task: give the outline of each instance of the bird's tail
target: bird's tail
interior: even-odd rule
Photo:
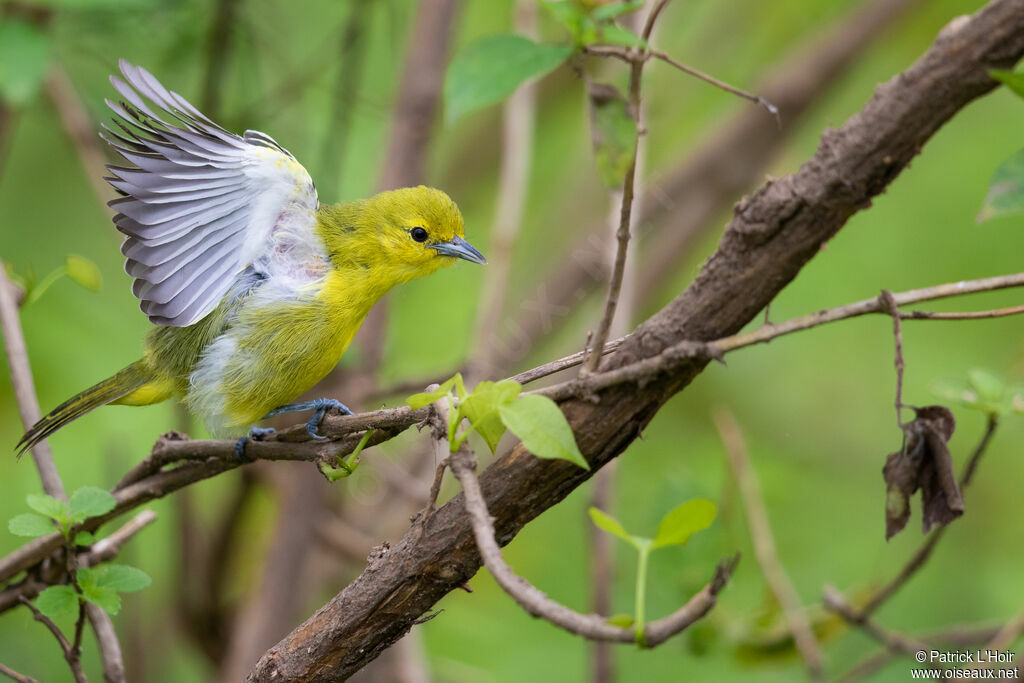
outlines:
[[[87,389],[64,402],[42,418],[23,435],[16,447],[19,457],[27,450],[59,429],[89,412],[99,407],[125,397],[141,388],[151,380],[151,374],[144,360],[140,360],[128,366],[111,377]]]

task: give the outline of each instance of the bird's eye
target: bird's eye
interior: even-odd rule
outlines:
[[[420,227],[414,227],[410,232],[411,237],[417,242],[421,243],[426,241],[428,237],[428,233],[424,228]]]

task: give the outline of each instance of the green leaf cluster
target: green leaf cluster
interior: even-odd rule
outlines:
[[[94,487],[82,487],[73,493],[67,503],[45,494],[29,494],[26,499],[28,506],[36,512],[20,514],[9,520],[8,529],[12,534],[29,537],[37,537],[58,531],[68,540],[74,539],[79,545],[94,542],[94,538],[89,534],[83,539],[85,532],[75,532],[74,526],[88,518],[104,514],[115,508],[116,500],[108,491]]]
[[[585,469],[589,469],[589,465],[579,449],[571,428],[555,402],[546,397],[533,394],[521,395],[522,385],[512,380],[482,381],[471,392],[467,391],[461,374],[457,374],[431,392],[418,393],[407,398],[407,403],[414,409],[419,409],[447,396],[450,406],[447,429],[451,451],[455,452],[471,433],[478,433],[493,454],[506,429],[516,435],[530,452],[541,458],[567,460]],[[469,426],[459,433],[458,429],[464,419]]]
[[[966,383],[948,382],[937,382],[931,387],[932,393],[952,403],[982,412],[993,418],[1004,416],[1013,413],[1024,414],[1024,386],[1010,384],[1004,379],[986,370],[976,369],[969,371]]]
[[[623,2],[599,3],[588,0],[543,0],[541,4],[554,19],[568,30],[572,44],[539,43],[521,35],[501,34],[486,36],[471,43],[454,58],[448,69],[444,89],[446,120],[451,123],[472,112],[504,100],[525,82],[546,75],[580,51],[584,46],[597,44],[646,47],[643,39],[615,23],[615,18],[643,7],[643,0],[631,0]]]
[[[630,534],[620,522],[606,513],[594,507],[589,508],[590,517],[596,526],[633,546],[638,551],[638,563],[635,593],[635,615],[617,615],[608,619],[608,623],[625,628],[635,628],[636,641],[642,648],[646,645],[644,637],[647,566],[650,553],[654,550],[671,546],[684,546],[693,534],[709,527],[714,520],[717,512],[715,504],[705,499],[694,499],[675,507],[664,516],[659,524],[656,535],[652,538]]]
[[[126,565],[114,564],[106,564],[91,568],[79,569],[76,573],[76,585],[61,585],[49,587],[40,593],[36,603],[37,608],[48,617],[55,620],[75,616],[80,608],[80,600],[94,604],[114,616],[121,610],[121,593],[131,592],[143,589],[151,584],[151,578],[140,569]]]
[[[8,528],[11,533],[21,536],[38,537],[59,531],[70,545],[85,546],[97,541],[92,533],[78,530],[74,527],[88,518],[99,516],[111,511],[116,505],[116,499],[108,491],[95,487],[82,487],[75,491],[66,502],[46,494],[29,494],[26,499],[27,505],[35,512],[19,514],[8,521]],[[73,585],[51,586],[41,592],[36,603],[37,608],[50,619],[58,619],[77,614],[81,600],[95,604],[111,614],[117,614],[121,604],[119,593],[141,590],[151,583],[150,577],[143,571],[127,565],[109,564],[91,568],[82,568],[73,572]]]

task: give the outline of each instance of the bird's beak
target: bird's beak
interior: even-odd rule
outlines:
[[[461,237],[455,236],[451,241],[432,245],[431,248],[435,249],[439,254],[463,259],[478,264],[487,264],[486,258],[475,248]]]

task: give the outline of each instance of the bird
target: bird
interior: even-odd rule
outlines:
[[[234,451],[242,459],[246,442],[274,431],[254,426],[262,419],[283,413],[314,410],[305,427],[311,438],[323,440],[319,427],[328,409],[352,414],[340,400],[328,398],[292,403],[334,368],[375,303],[393,287],[455,264],[459,259],[486,265],[486,258],[464,238],[464,220],[455,202],[442,190],[421,186],[386,191],[357,201],[321,205],[312,178],[291,153],[266,134],[248,129],[240,136],[220,126],[178,94],[165,88],[151,73],[122,59],[110,81],[121,99],[105,102],[115,115],[113,127],[103,124],[101,136],[129,165],[108,165],[108,181],[121,195],[109,203],[116,228],[126,236],[121,248],[140,308],[154,325],[146,336],[142,358],[56,407],[25,433],[15,448],[20,454],[74,420],[105,404],[144,406],[176,398],[217,437],[238,437]]]

